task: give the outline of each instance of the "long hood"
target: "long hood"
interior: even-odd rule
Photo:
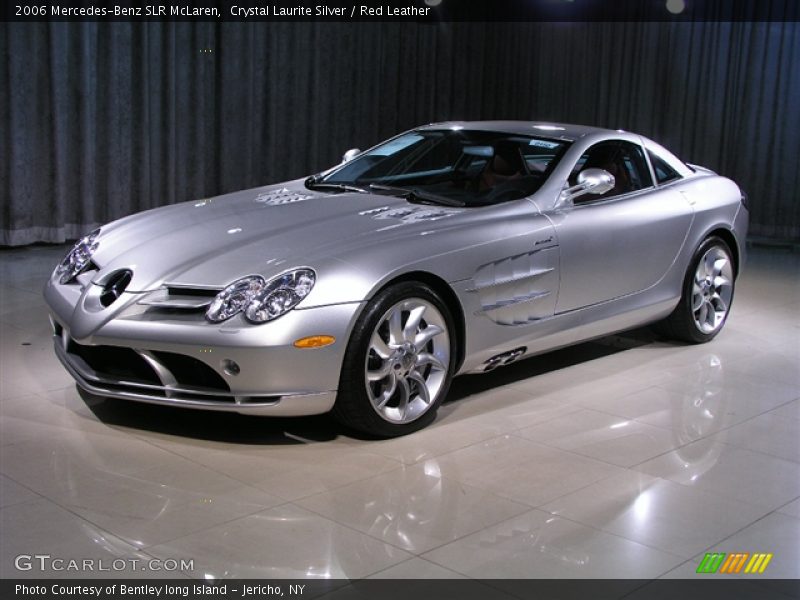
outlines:
[[[285,269],[297,266],[317,266],[357,247],[367,248],[374,243],[387,243],[431,228],[432,222],[445,226],[467,211],[457,208],[415,205],[392,196],[357,193],[332,194],[307,190],[297,181],[154,209],[127,217],[103,227],[94,260],[100,267],[98,278],[112,270],[127,268],[133,270],[133,278],[128,289],[135,292],[155,289],[165,282],[191,285],[221,287],[244,275],[260,274],[268,277]]]

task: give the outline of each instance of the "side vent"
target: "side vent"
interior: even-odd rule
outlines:
[[[486,361],[483,366],[483,372],[489,372],[499,367],[508,365],[516,361],[523,356],[528,349],[525,347],[521,347],[495,356]]]
[[[536,250],[532,252],[504,259],[481,266],[473,277],[473,287],[467,291],[478,294],[481,307],[475,314],[482,315],[501,325],[524,325],[553,315],[557,294],[553,293],[558,287],[558,247]]]

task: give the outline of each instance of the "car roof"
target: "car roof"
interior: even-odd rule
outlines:
[[[461,128],[469,130],[487,131],[526,135],[534,135],[570,141],[574,141],[587,135],[600,133],[613,134],[614,130],[581,125],[540,121],[526,121],[496,120],[494,121],[451,121],[431,124],[417,128],[417,130],[433,130],[447,128]]]

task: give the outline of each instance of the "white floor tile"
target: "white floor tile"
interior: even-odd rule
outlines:
[[[757,416],[716,435],[727,443],[738,447],[756,451],[800,463],[800,420],[787,418],[773,410],[767,413]]]
[[[408,560],[369,576],[368,579],[391,579],[395,580],[418,579],[466,579],[463,575],[435,564],[419,557],[415,557]]]
[[[768,513],[766,509],[633,471],[628,472],[599,482],[545,505],[541,509],[658,549],[689,558],[709,546],[709,540],[721,540]]]
[[[635,467],[640,471],[705,491],[712,492],[744,502],[774,510],[800,495],[800,464],[783,459],[721,443],[713,438],[698,441]]]
[[[0,508],[35,500],[40,497],[38,495],[5,476],[0,475]]]
[[[437,469],[443,476],[483,489],[512,500],[532,506],[538,506],[622,471],[619,467],[539,444],[514,436],[502,436],[425,462],[426,468]]]
[[[237,578],[288,579],[315,578],[357,578],[364,577],[410,558],[408,553],[298,507],[286,505],[231,521],[148,550],[157,556],[186,556],[194,558],[196,570],[216,579]]]
[[[400,469],[328,492],[299,500],[298,504],[330,519],[417,554],[426,551],[483,528],[529,510],[528,506],[499,497],[487,492],[444,477],[435,467],[435,462],[430,462]]]
[[[669,431],[632,420],[591,410],[586,409],[565,415],[516,432],[521,437],[623,467],[630,467],[671,450],[682,444]]]
[[[150,558],[132,545],[101,529],[45,499],[38,499],[0,508],[0,526],[3,536],[3,542],[0,546],[0,576],[4,578],[40,578],[74,576],[87,576],[87,571],[69,570],[69,560],[91,559],[104,561],[105,568],[110,568],[112,561],[119,559],[138,559],[144,561]],[[20,555],[46,555],[63,561],[58,563],[47,560],[43,563],[38,560],[20,562],[15,559]],[[122,571],[104,572],[103,576],[113,575],[130,577],[143,575],[132,565]],[[94,563],[98,569],[101,563]]]
[[[788,503],[780,508],[777,512],[798,518],[800,518],[800,498]]]
[[[679,557],[537,510],[529,512],[461,539],[425,554],[423,558],[473,578],[593,578],[644,578],[655,577],[671,569],[683,560]]]

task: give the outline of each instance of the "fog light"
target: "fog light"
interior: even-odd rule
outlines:
[[[234,361],[229,359],[222,360],[222,367],[225,373],[230,376],[237,376],[240,372],[240,368],[238,364]]]
[[[315,335],[306,337],[296,340],[293,344],[296,348],[305,349],[325,347],[334,343],[335,341],[335,337],[327,335]]]

